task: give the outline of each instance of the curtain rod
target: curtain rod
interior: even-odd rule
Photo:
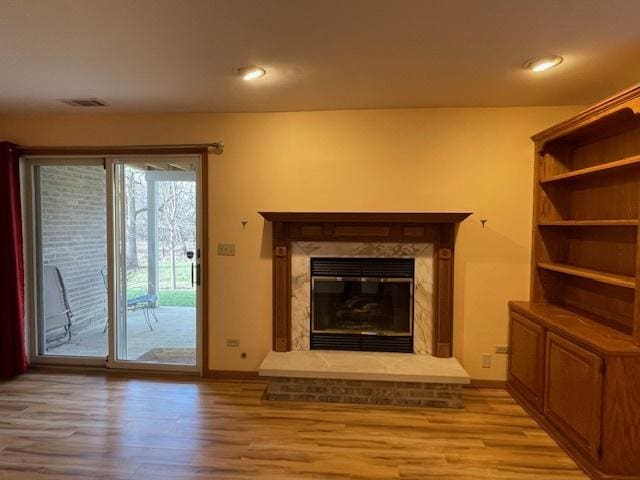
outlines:
[[[224,150],[224,142],[213,142],[202,144],[180,144],[148,145],[131,145],[109,146],[15,146],[20,150],[23,155],[60,155],[64,154],[73,155],[78,155],[87,154],[91,155],[110,154],[125,154],[145,153],[160,154],[183,153],[198,153],[206,150],[216,154],[221,154]]]

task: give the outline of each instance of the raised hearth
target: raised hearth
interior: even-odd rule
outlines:
[[[269,380],[265,396],[267,400],[333,402],[384,405],[462,408],[462,386],[470,383],[470,377],[455,358],[438,358],[428,355],[376,352],[349,352],[309,350],[286,352],[270,352],[261,365],[259,374]]]
[[[361,380],[398,381],[425,383],[450,383],[464,385],[470,383],[470,377],[457,360],[453,357],[444,359],[426,355],[421,355],[381,352],[304,351],[293,351],[291,352],[270,352],[262,363],[259,372],[261,376],[272,377],[279,376],[305,378],[323,378]]]

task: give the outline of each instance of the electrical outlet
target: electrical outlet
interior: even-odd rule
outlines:
[[[509,345],[496,345],[495,349],[495,353],[498,354],[507,354],[510,352],[510,348]]]
[[[217,254],[220,256],[235,256],[235,244],[218,243],[217,248]]]
[[[482,368],[491,368],[492,358],[491,359],[491,354],[483,353],[482,356]]]
[[[227,348],[228,347],[239,347],[240,345],[240,340],[238,339],[232,339],[228,338],[226,341]]]

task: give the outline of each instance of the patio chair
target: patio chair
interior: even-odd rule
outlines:
[[[155,312],[156,304],[157,306],[158,296],[154,294],[147,293],[142,295],[127,299],[127,310],[142,310],[145,321],[150,331],[154,331],[151,320],[152,315],[156,323],[158,323],[158,318]],[[103,268],[100,271],[106,291],[107,287],[107,279]],[[109,322],[106,322],[103,331],[105,333]]]
[[[142,310],[145,321],[151,332],[153,329],[150,316],[154,317],[156,323],[158,323],[158,318],[155,312],[155,307],[158,299],[157,295],[147,293],[127,300],[127,310]]]
[[[63,277],[58,267],[50,265],[46,265],[43,270],[43,285],[44,289],[43,304],[43,312],[45,329],[46,343],[53,341],[60,341],[68,337],[66,342],[71,341],[72,331],[73,317]]]

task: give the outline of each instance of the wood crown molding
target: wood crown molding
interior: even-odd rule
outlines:
[[[611,96],[596,104],[591,106],[567,120],[534,134],[531,138],[536,144],[538,151],[542,150],[547,143],[558,138],[590,125],[602,118],[620,111],[626,109],[636,115],[640,113],[640,84],[636,84],[628,89]]]

